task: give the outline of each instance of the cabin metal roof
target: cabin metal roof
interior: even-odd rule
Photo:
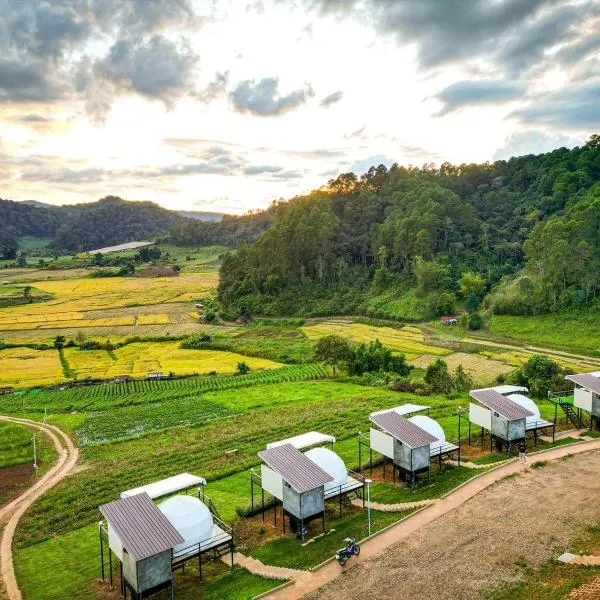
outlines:
[[[270,467],[282,476],[283,480],[290,484],[294,489],[300,493],[304,493],[322,486],[333,481],[335,479],[292,445],[288,443],[265,450],[258,453],[259,457]]]
[[[588,390],[600,395],[600,379],[594,375],[587,373],[589,374],[567,375],[565,378]]]
[[[396,411],[392,411],[370,415],[370,420],[403,444],[413,448],[417,448],[428,445],[437,441],[438,439],[423,429],[400,415]]]
[[[124,548],[137,562],[160,553],[184,542],[184,539],[149,496],[146,492],[118,500],[100,507],[100,511],[117,535]]]
[[[133,496],[145,492],[149,495],[151,499],[156,500],[172,494],[192,488],[206,485],[206,479],[187,473],[181,474],[142,486],[128,490],[122,492],[120,496],[123,498]]]
[[[472,390],[470,396],[491,410],[501,415],[510,421],[522,419],[528,417],[534,416],[534,414],[520,405],[516,403],[492,388],[484,388],[486,389]]]

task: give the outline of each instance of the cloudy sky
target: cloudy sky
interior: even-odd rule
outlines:
[[[56,204],[91,201],[111,193],[133,200],[152,200],[171,208],[241,213],[315,188],[344,171],[364,172],[372,165],[479,162],[580,144],[600,128],[600,2],[594,0],[251,0],[0,0],[0,198],[35,199]]]

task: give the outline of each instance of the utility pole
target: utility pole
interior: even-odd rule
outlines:
[[[33,434],[33,447],[34,459],[33,466],[35,475],[37,476],[37,471],[38,467],[37,462],[36,440],[35,434]]]
[[[371,505],[370,492],[372,481],[371,479],[365,479],[365,482],[367,486],[367,502],[368,524],[368,535],[370,538],[371,534]]]

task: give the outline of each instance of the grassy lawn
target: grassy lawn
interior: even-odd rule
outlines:
[[[571,311],[562,313],[532,317],[493,315],[490,328],[490,335],[521,340],[531,345],[539,344],[563,347],[596,356],[600,356],[600,326],[597,312],[589,311]]]
[[[18,544],[27,545],[96,521],[98,505],[113,500],[123,490],[186,471],[206,477],[210,482],[206,493],[213,496],[226,521],[234,517],[236,507],[247,507],[250,495],[246,469],[260,463],[256,453],[272,442],[315,429],[338,437],[335,448],[351,470],[358,467],[357,431],[368,431],[370,412],[408,402],[422,402],[432,406],[432,415],[441,423],[450,439],[457,437],[456,407],[466,402],[465,398],[429,397],[425,399],[380,388],[373,388],[325,380],[260,386],[241,390],[206,393],[187,414],[191,421],[181,426],[131,439],[85,446],[83,454],[89,468],[73,475],[46,494],[24,517],[17,535]],[[123,408],[123,420],[119,422],[119,410],[106,411],[109,420],[105,423],[98,421],[96,426],[110,429],[111,422],[118,428],[136,422],[136,407]],[[153,418],[145,407],[139,414],[139,418],[172,421],[186,415],[177,415],[178,403],[172,403],[172,414],[158,412]],[[202,409],[210,406],[213,416],[216,409],[228,411],[226,419],[202,421]],[[82,416],[68,414],[53,418],[63,425],[81,427]],[[232,450],[238,450],[233,455],[225,454]]]
[[[14,556],[16,574],[25,599],[30,600],[63,600],[67,598],[85,599],[90,597],[89,584],[100,576],[98,531],[97,523],[16,552]]]
[[[309,569],[332,557],[338,549],[344,546],[343,540],[347,537],[353,537],[360,540],[368,536],[367,511],[359,511],[353,514],[337,519],[328,518],[327,528],[336,530],[316,539],[313,543],[302,546],[296,536],[287,536],[268,542],[251,555],[266,564],[299,569]],[[396,522],[413,511],[398,513],[385,513],[372,511],[372,534]]]
[[[250,600],[256,596],[266,592],[282,584],[282,581],[270,580],[264,579],[251,574],[247,570],[236,568],[231,575],[227,574],[207,583],[199,589],[197,583],[191,595],[182,595],[182,598],[209,600]],[[180,588],[182,587],[178,587],[178,597]]]
[[[486,471],[484,470],[476,470],[463,467],[445,467],[442,472],[438,474],[437,469],[432,469],[432,479],[430,484],[426,475],[421,475],[419,484],[411,489],[402,485],[393,485],[391,469],[388,470],[387,478],[389,483],[377,482],[373,484],[372,493],[372,501],[385,504],[412,502],[429,499],[438,498],[463,483]],[[365,471],[366,476],[369,471]]]
[[[15,557],[15,566],[17,575],[25,600],[63,600],[68,597],[77,600],[85,600],[102,597],[95,585],[100,576],[98,528],[95,524],[16,552]],[[226,568],[200,586],[195,573],[186,568],[186,577],[182,579],[181,571],[177,573],[177,597],[183,600],[188,599],[216,600],[225,598],[233,600],[249,600],[255,596],[277,586],[280,582],[266,580],[255,576],[243,569],[236,569],[231,576]],[[106,576],[108,579],[108,562],[105,554],[106,566]],[[118,575],[115,567],[115,581],[118,581]]]

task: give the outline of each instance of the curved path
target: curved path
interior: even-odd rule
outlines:
[[[469,481],[440,500],[361,544],[361,555],[353,559],[352,568],[385,551],[388,547],[401,541],[419,529],[460,506],[479,493],[495,483],[509,476],[522,472],[536,460],[545,461],[557,460],[569,455],[600,449],[600,439],[569,446],[560,447],[529,455],[530,463],[524,466],[514,460]],[[330,561],[319,569],[312,572],[305,572],[293,577],[293,584],[268,595],[268,599],[297,600],[327,584],[344,572],[336,561]]]
[[[79,455],[78,450],[69,437],[57,427],[25,419],[0,416],[0,420],[24,425],[44,432],[52,441],[57,451],[58,459],[52,468],[36,483],[21,495],[0,510],[0,527],[5,525],[0,540],[0,574],[9,600],[22,600],[22,596],[17,584],[14,570],[12,554],[12,544],[17,525],[20,519],[25,512],[37,499],[67,476],[77,462]]]

